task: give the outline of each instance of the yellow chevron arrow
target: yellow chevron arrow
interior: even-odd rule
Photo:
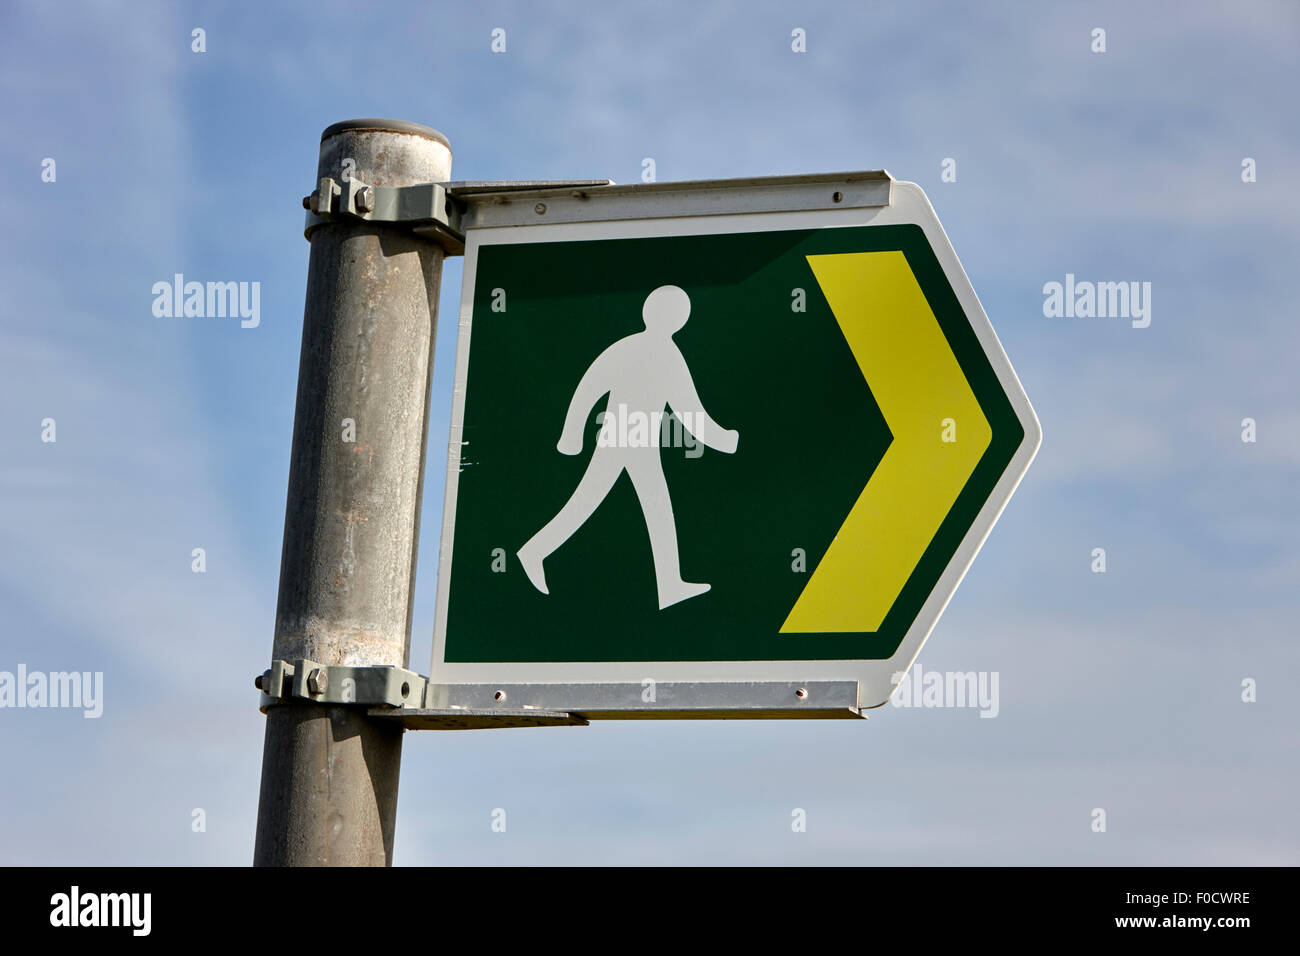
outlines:
[[[782,633],[873,632],[879,627],[990,443],[992,430],[901,251],[807,256],[807,260],[893,434],[893,440],[780,629]],[[956,441],[944,441],[945,419],[954,421],[947,435]]]

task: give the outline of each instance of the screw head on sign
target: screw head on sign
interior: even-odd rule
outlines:
[[[312,670],[308,677],[307,684],[309,692],[313,694],[323,694],[326,690],[328,686],[328,676],[326,671],[322,668],[317,668]]]
[[[540,202],[535,205],[535,212],[539,215],[543,215],[547,211],[547,207],[545,203],[540,203]]]

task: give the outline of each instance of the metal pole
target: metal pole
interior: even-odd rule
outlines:
[[[328,665],[407,665],[430,382],[443,251],[435,242],[361,220],[335,220],[312,230],[273,659],[305,659]],[[388,865],[392,862],[402,729],[366,717],[365,709],[295,700],[268,709],[254,863],[258,865]],[[322,135],[317,179],[353,177],[370,186],[404,186],[450,179],[451,151],[446,138],[433,129],[392,120],[354,120],[329,126]],[[346,420],[353,422],[354,440],[348,441]]]

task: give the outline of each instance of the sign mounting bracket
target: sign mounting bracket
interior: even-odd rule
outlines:
[[[858,707],[858,684],[852,680],[789,682],[711,681],[707,682],[657,681],[588,683],[442,684],[399,667],[326,665],[304,659],[293,661],[276,660],[254,683],[262,692],[262,711],[292,698],[328,705],[367,706],[369,716],[397,721],[407,729],[484,729],[541,726],[586,726],[590,720],[656,719],[860,719],[866,716]]]
[[[885,169],[800,176],[782,176],[643,183],[619,185],[608,179],[568,180],[466,181],[418,184],[400,187],[371,186],[353,177],[344,180],[322,177],[316,190],[302,201],[307,213],[303,236],[309,239],[314,228],[340,217],[399,227],[440,243],[448,255],[463,255],[465,231],[472,228],[759,213],[880,208],[891,205],[894,179]]]
[[[505,202],[501,197],[518,192],[568,190],[573,196],[584,195],[587,190],[608,187],[613,182],[600,179],[582,180],[461,181],[421,183],[397,187],[368,185],[354,176],[345,179],[321,178],[317,189],[301,201],[307,213],[303,236],[309,240],[314,229],[332,220],[350,219],[402,228],[440,243],[448,255],[461,255],[464,251],[462,216],[468,201],[486,196],[492,202]]]
[[[475,228],[764,213],[883,208],[891,205],[894,179],[885,169],[797,176],[782,176],[603,185],[585,188],[580,184],[517,184],[508,189],[482,187],[457,194],[467,202],[459,224],[463,232]]]

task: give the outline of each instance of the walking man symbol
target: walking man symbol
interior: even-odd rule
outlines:
[[[722,453],[734,453],[738,440],[738,431],[721,428],[704,410],[687,365],[672,336],[685,325],[690,313],[690,299],[680,287],[665,285],[649,293],[641,310],[646,329],[613,343],[598,356],[583,375],[570,402],[557,450],[571,456],[582,452],[584,416],[601,395],[610,395],[604,415],[607,428],[615,416],[623,423],[637,417],[649,425],[640,431],[645,441],[598,442],[581,481],[560,511],[516,553],[530,582],[543,594],[549,594],[542,562],[576,532],[600,505],[624,470],[629,474],[646,520],[653,557],[660,610],[708,591],[710,584],[685,582],[681,579],[675,520],[659,454],[664,409],[667,404],[699,442]],[[636,430],[618,428],[617,435],[637,434]]]

